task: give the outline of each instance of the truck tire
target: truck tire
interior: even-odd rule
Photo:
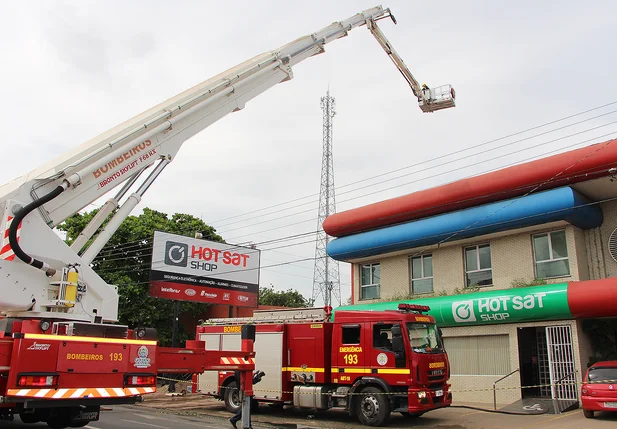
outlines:
[[[224,399],[225,407],[228,411],[232,413],[236,413],[241,407],[240,394],[237,384],[235,381],[230,382],[225,388],[224,395]]]
[[[32,424],[40,422],[42,416],[38,413],[34,412],[36,413],[20,413],[19,415],[22,422],[26,424]]]
[[[594,411],[588,410],[583,410],[583,413],[586,418],[594,418]]]
[[[390,408],[390,403],[387,397],[380,388],[371,386],[363,388],[355,398],[355,404],[354,408],[356,416],[363,425],[370,426],[381,426],[389,419],[391,411]]]
[[[65,429],[69,427],[69,420],[67,419],[51,419],[47,421],[47,424],[50,429]]]

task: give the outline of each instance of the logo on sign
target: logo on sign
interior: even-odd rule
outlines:
[[[183,267],[187,267],[188,261],[188,246],[187,244],[170,241],[167,241],[165,249],[164,262],[166,265]]]
[[[246,296],[240,295],[236,298],[240,301],[243,302],[248,302],[249,300],[250,299]]]
[[[179,289],[175,289],[170,287],[162,287],[161,290],[161,292],[178,293],[180,293],[180,291]]]
[[[455,322],[476,322],[476,317],[474,311],[473,305],[473,301],[469,300],[465,301],[452,302],[452,312]]]
[[[201,294],[199,294],[203,297],[210,298],[216,298],[217,296],[217,294],[211,293],[209,293],[205,291],[201,291]]]
[[[149,353],[148,348],[144,345],[142,345],[138,350],[137,355],[138,353],[138,357],[136,357],[134,362],[134,366],[138,368],[147,368],[151,366],[151,359],[148,357]]]
[[[228,301],[230,300],[230,293],[224,293],[223,298],[223,300]]]
[[[45,351],[49,350],[51,346],[51,344],[43,344],[34,342],[32,345],[27,348],[28,350]]]
[[[189,296],[194,296],[196,295],[196,291],[192,289],[186,289],[185,292],[186,295]]]

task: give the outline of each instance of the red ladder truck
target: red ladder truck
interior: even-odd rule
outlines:
[[[24,422],[44,421],[52,428],[80,427],[97,418],[100,404],[131,403],[154,391],[157,372],[201,372],[205,370],[241,369],[247,386],[245,404],[250,404],[251,388],[252,352],[206,351],[200,342],[189,342],[186,349],[163,349],[158,347],[155,332],[150,329],[133,329],[118,325],[118,287],[106,283],[92,268],[93,261],[160,174],[175,157],[184,142],[228,114],[243,109],[248,101],[278,84],[293,79],[292,67],[304,60],[325,51],[325,45],[347,35],[353,29],[365,25],[377,39],[411,87],[423,113],[454,107],[454,92],[446,89],[423,90],[377,26],[378,19],[393,18],[389,10],[379,6],[367,10],[244,62],[187,90],[65,153],[19,178],[0,186],[0,228],[3,238],[0,257],[0,419],[11,419],[17,413]],[[69,247],[53,230],[68,218],[108,194],[118,186],[120,190],[108,200]],[[244,428],[249,426],[248,410],[243,415]]]
[[[254,401],[275,404],[289,404],[296,407],[320,410],[343,409],[355,416],[365,425],[379,426],[385,423],[391,412],[399,412],[407,416],[419,416],[428,411],[451,405],[452,396],[448,382],[450,373],[448,359],[435,319],[426,314],[428,307],[401,303],[397,311],[337,311],[332,322],[329,307],[270,311],[256,311],[253,318],[212,319],[197,327],[197,337],[205,342],[207,351],[240,349],[240,324],[254,324],[256,328],[256,368],[266,373],[255,392]],[[235,411],[240,406],[232,372],[222,371],[217,373],[205,373],[198,376],[194,389],[224,400],[229,411]]]

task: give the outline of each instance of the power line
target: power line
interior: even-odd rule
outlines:
[[[514,136],[518,135],[556,123],[600,109],[617,103],[617,100],[585,111],[543,124],[496,139],[467,148],[456,151],[452,153],[433,158],[433,159],[403,167],[389,172],[381,173],[381,174],[344,185],[339,188],[343,188],[351,185],[387,175],[396,172],[439,159],[476,148]],[[612,111],[555,129],[516,141],[519,142],[540,136],[591,120],[617,112],[617,111]],[[346,202],[377,193],[414,183],[441,175],[445,174],[443,173],[431,176],[430,176],[388,188],[382,190],[348,199],[340,202]],[[433,168],[433,166],[429,168],[388,179],[377,183],[340,193],[340,195],[343,194],[353,192],[403,177]],[[258,224],[265,223],[308,212],[313,210],[307,210],[303,211],[257,223]],[[315,203],[316,201],[306,203],[291,207],[267,214],[261,215],[263,216],[305,205]],[[472,155],[456,159],[435,167],[434,168],[437,168],[443,165],[458,161],[476,155]],[[475,163],[468,166],[459,167],[454,171],[473,166],[479,163]],[[257,224],[253,224],[233,229],[234,230],[247,228]],[[583,132],[579,132],[562,138],[560,139],[571,137]],[[501,157],[494,157],[493,158],[482,162],[492,161]],[[504,145],[497,147],[488,150],[494,150],[503,147]],[[539,146],[540,145],[535,145],[528,148],[531,149]],[[598,126],[585,131],[588,131],[599,128]],[[292,201],[298,201],[307,197],[303,197]],[[248,220],[251,218],[238,221],[239,222],[243,222]],[[275,205],[278,206],[283,205],[288,203],[283,203]],[[557,140],[551,140],[553,141],[546,142],[546,144],[556,141]],[[507,144],[509,145],[517,142],[512,142]],[[264,232],[268,232],[272,230],[261,231]],[[511,153],[502,156],[509,156]],[[251,235],[255,235],[260,233],[250,234]],[[261,211],[265,209],[260,209],[257,211]],[[233,216],[235,217],[242,216],[244,215]],[[231,223],[223,226],[231,225]],[[240,237],[245,237],[245,235]],[[302,222],[303,223],[309,220]]]
[[[478,173],[467,177],[471,177],[502,169],[523,162],[544,157],[544,156],[569,148],[581,145],[600,138],[604,138],[617,132],[613,132],[582,141],[518,161]],[[432,178],[440,176],[498,159],[503,157],[522,152],[530,148],[524,148],[522,149],[468,165],[463,166],[430,176]],[[316,234],[316,231],[308,231],[310,232],[301,233],[261,242],[253,243],[256,245],[264,245],[293,240],[297,238],[304,237]],[[367,194],[360,195],[343,201],[345,202],[382,192],[417,182],[427,178],[421,178],[414,181],[401,184]],[[108,252],[125,251],[123,246],[138,242],[135,247],[139,247],[140,251],[143,241],[148,242],[152,239],[142,239],[135,242],[131,242],[115,245],[109,245],[105,247],[114,247],[114,249],[109,249]],[[314,219],[308,219],[303,221],[249,234],[248,235],[257,235],[262,233],[280,229],[311,221]],[[304,242],[291,244],[286,246],[275,247],[270,249],[262,249],[263,251],[286,247],[290,247],[313,242],[314,241],[306,241]],[[301,213],[291,214],[282,218],[287,218]],[[244,235],[232,239],[238,239],[248,236]],[[105,253],[96,258],[104,257]],[[484,195],[480,198],[484,198],[490,195]],[[559,138],[551,141],[552,142],[559,140]],[[546,143],[543,143],[535,146],[536,147]],[[185,231],[189,233],[194,231]]]
[[[610,106],[617,104],[617,101],[614,101],[568,116],[558,119],[520,131],[482,143],[445,155],[426,161],[424,162],[431,162],[453,154],[456,154],[468,150],[473,149],[519,135],[570,119]],[[258,209],[210,222],[206,222],[209,224],[218,224],[218,223],[255,213],[265,210],[282,206],[288,204],[303,200],[310,197],[319,196],[319,193],[316,193],[302,197]],[[353,185],[377,178],[412,167],[414,165],[411,165],[356,181],[338,187],[337,189],[341,189]]]
[[[339,196],[385,183],[400,179],[400,178],[439,168],[462,160],[479,156],[475,153],[469,155],[445,162],[436,166],[431,166],[409,173],[351,190],[344,192],[338,194]],[[488,160],[481,161],[482,163],[505,157],[520,152],[529,150],[582,134],[591,131],[611,125],[617,124],[617,120],[605,124],[582,131],[534,145],[512,152],[495,157]],[[312,209],[308,209],[303,211],[243,226],[224,231],[225,234],[230,232],[281,219],[312,211]],[[520,141],[511,142],[504,145],[486,150],[482,154],[520,142]],[[407,184],[414,183],[436,177],[440,174],[425,176]],[[474,162],[473,164],[460,167],[456,170],[450,170],[447,172],[455,171],[479,164]],[[342,202],[350,201],[358,197],[341,201]],[[302,205],[315,203],[313,201]],[[419,162],[417,165],[423,164]],[[359,197],[366,195],[364,194]]]
[[[379,193],[422,181],[429,178],[433,178],[474,166],[525,151],[531,148],[524,148],[512,152],[494,157],[489,159],[476,162],[472,164],[463,166],[430,176],[390,187],[344,200],[338,202],[340,203],[347,202]],[[558,152],[565,148],[570,148],[602,138],[616,134],[617,130],[609,133],[580,142],[575,143],[543,154],[532,157],[483,172],[474,174],[468,177],[472,177],[492,171],[498,170],[530,160],[540,158],[548,154]],[[280,228],[275,228],[247,234],[241,236],[233,237],[232,240],[238,240],[241,238],[253,235],[257,235],[266,232],[272,231]],[[292,226],[311,221],[313,219],[308,219],[303,221],[290,224],[283,226],[284,227]],[[540,144],[535,146],[535,147],[543,145],[546,143]],[[282,217],[283,218],[290,217],[293,215]],[[464,179],[463,178],[455,180],[458,181]],[[559,140],[561,139],[556,139],[552,142]]]

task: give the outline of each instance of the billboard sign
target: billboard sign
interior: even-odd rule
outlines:
[[[247,307],[257,307],[260,260],[260,250],[155,231],[150,276],[150,295],[160,298]]]

